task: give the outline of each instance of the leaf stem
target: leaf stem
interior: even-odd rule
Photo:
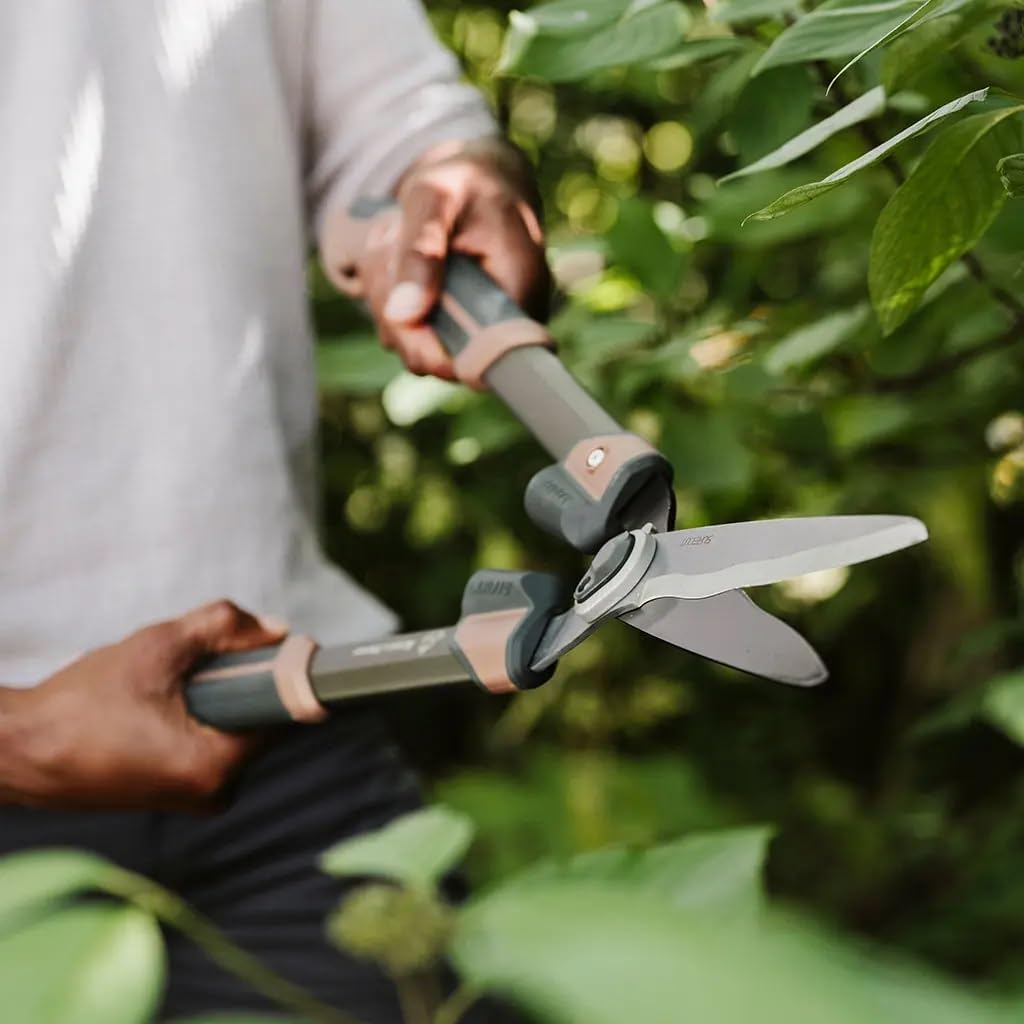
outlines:
[[[112,868],[102,880],[102,887],[111,894],[122,898],[151,913],[159,920],[186,935],[216,963],[224,969],[247,982],[252,988],[276,1004],[317,1024],[361,1024],[355,1018],[322,1002],[268,967],[257,958],[233,943],[210,921],[169,890],[147,878],[122,869]]]
[[[925,386],[946,375],[954,372],[979,357],[1012,347],[1022,340],[1021,323],[1015,322],[1008,331],[988,341],[955,353],[927,365],[912,373],[876,380],[874,390],[882,392],[896,392],[912,390]]]
[[[475,989],[464,984],[456,989],[437,1010],[432,1024],[458,1024],[462,1017],[479,998],[481,994]]]

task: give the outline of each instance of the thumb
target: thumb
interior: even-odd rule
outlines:
[[[270,616],[257,616],[240,608],[229,600],[220,600],[191,610],[179,619],[179,624],[186,638],[193,647],[197,656],[241,651],[277,643],[284,639],[288,632],[287,623]]]

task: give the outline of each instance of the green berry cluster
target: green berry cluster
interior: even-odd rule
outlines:
[[[328,920],[328,934],[335,944],[359,957],[375,961],[393,976],[403,976],[427,969],[441,959],[454,926],[454,912],[433,894],[386,884],[368,884],[353,891]]]

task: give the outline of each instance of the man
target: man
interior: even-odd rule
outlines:
[[[368,1022],[397,1020],[391,988],[368,968],[339,958],[322,940],[322,920],[338,893],[314,866],[322,848],[417,805],[416,784],[373,717],[366,713],[256,741],[218,733],[188,717],[181,680],[207,655],[277,642],[290,627],[331,644],[382,635],[396,625],[391,613],[325,561],[315,536],[315,386],[303,280],[308,237],[323,244],[330,211],[363,195],[394,194],[403,208],[402,230],[367,280],[368,301],[385,345],[396,347],[414,372],[450,375],[449,362],[422,321],[437,293],[444,254],[453,247],[477,256],[504,287],[523,301],[545,281],[541,240],[518,159],[497,140],[486,108],[433,37],[416,0],[123,0],[32,0],[0,9],[0,226],[0,682],[0,854],[54,843],[90,847],[170,884],[241,943],[299,984]],[[261,1002],[171,934],[168,1016]],[[227,807],[215,815],[178,814],[216,800],[232,777]]]

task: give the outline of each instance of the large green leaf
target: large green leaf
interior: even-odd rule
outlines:
[[[718,59],[745,49],[750,45],[749,41],[733,36],[717,36],[684,41],[666,56],[656,58],[644,65],[653,70],[671,70],[688,67]]]
[[[458,863],[465,853],[472,839],[473,827],[465,816],[442,806],[434,806],[410,813],[380,829],[338,843],[322,855],[321,864],[325,871],[335,876],[370,876],[390,879],[412,887],[431,888]]]
[[[503,993],[550,1024],[620,1024],[624,1022],[724,1024],[751,1021],[766,1024],[1007,1024],[1007,1011],[916,967],[888,963],[788,918],[768,918],[755,927],[724,927],[709,913],[679,911],[666,901],[642,896],[629,886],[567,881],[529,886],[509,884],[476,901],[460,917],[453,947],[454,961],[462,977],[473,986]]]
[[[1006,734],[1011,740],[1024,747],[1024,669],[1000,676],[987,684],[982,702],[982,713],[983,717]]]
[[[1020,131],[1008,120],[1024,112],[1023,104],[976,115],[945,129],[934,141],[905,183],[897,190],[878,219],[872,238],[869,273],[869,289],[883,332],[890,333],[916,308],[928,286],[954,261],[975,245],[995,218],[1006,198],[995,167],[1001,156],[1020,143]]]
[[[923,5],[921,0],[884,0],[878,3],[863,3],[846,0],[830,0],[802,17],[775,39],[754,70],[755,75],[773,67],[816,60],[853,56],[869,48],[916,13]]]
[[[0,933],[18,922],[23,915],[48,904],[67,899],[82,892],[102,888],[104,881],[114,869],[105,861],[94,855],[70,849],[55,849],[20,853],[0,859]]]
[[[915,418],[915,406],[901,396],[864,394],[847,396],[835,402],[829,410],[829,424],[836,447],[842,452],[850,454],[889,440],[911,425]]]
[[[581,854],[565,862],[542,862],[516,878],[522,884],[568,880],[601,882],[632,887],[649,896],[654,896],[679,909],[708,909],[721,918],[727,916],[745,919],[762,907],[762,873],[772,829],[758,826],[699,833],[643,850],[633,850],[617,847]]]
[[[542,21],[545,4],[525,12],[512,12],[499,65],[502,73],[556,82],[578,80],[607,68],[645,62],[668,54],[683,41],[690,19],[686,8],[678,2],[631,4],[622,15],[611,20],[603,14],[595,30],[566,32],[561,27],[554,31],[548,30]]]
[[[880,145],[821,180],[809,183],[790,190],[769,204],[749,216],[747,220],[769,220],[782,216],[839,186],[859,172],[877,163],[903,143],[934,128],[945,119],[961,110],[970,104],[984,100],[989,93],[986,87],[964,95],[943,105]]]
[[[162,986],[164,969],[162,943],[158,926],[148,914],[129,906],[95,903],[68,908],[35,920],[24,927],[0,938],[0,991],[3,995],[3,1019],[26,1024],[143,1024],[152,1018]]]
[[[838,132],[876,116],[885,109],[886,91],[879,85],[818,123],[791,138],[776,149],[752,163],[722,178],[720,184],[737,178],[781,167],[807,154]]]
[[[632,8],[645,6],[632,0],[551,0],[551,2],[537,4],[524,11],[514,11],[512,20],[520,23],[525,31],[530,24],[534,32],[554,36],[588,35],[620,19]]]
[[[380,393],[388,383],[402,372],[402,363],[396,354],[383,348],[378,339],[374,335],[360,334],[354,336],[328,340],[318,345],[316,351],[316,367],[318,384],[323,391],[357,395]]]
[[[814,102],[814,88],[809,70],[801,66],[788,66],[774,69],[748,82],[738,97],[728,120],[728,126],[739,151],[740,159],[752,162],[777,149],[785,140],[802,131],[809,122]]]
[[[735,24],[761,20],[782,15],[796,9],[800,6],[799,0],[719,0],[710,7],[710,19],[715,22],[726,24]]]

